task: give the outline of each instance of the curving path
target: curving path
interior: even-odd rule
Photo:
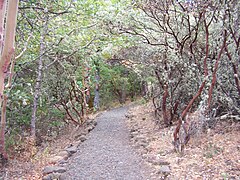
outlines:
[[[127,107],[123,107],[115,109],[106,112],[96,119],[98,123],[94,130],[90,133],[87,140],[79,146],[78,152],[72,157],[68,165],[67,171],[64,175],[64,179],[75,180],[145,180],[149,179],[147,170],[144,166],[141,159],[140,155],[137,154],[131,146],[129,142],[129,135],[124,119],[127,112]]]

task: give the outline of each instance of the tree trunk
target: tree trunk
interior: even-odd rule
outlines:
[[[239,72],[237,68],[237,65],[232,61],[232,57],[228,50],[227,46],[226,45],[225,50],[230,61],[233,69],[234,74],[234,78],[237,90],[238,90],[239,98],[240,96],[240,84],[238,72]],[[240,59],[239,57],[239,61],[240,63]]]
[[[141,89],[141,93],[143,97],[146,97],[147,95],[148,90],[147,83],[146,81],[142,81]]]
[[[38,102],[40,94],[41,88],[42,77],[43,65],[44,51],[45,47],[44,42],[45,37],[48,27],[47,23],[48,19],[47,16],[43,19],[45,19],[43,27],[41,32],[40,43],[40,56],[38,62],[37,78],[35,86],[34,96],[33,105],[32,113],[31,124],[31,135],[34,139],[36,136],[36,117]]]
[[[5,95],[4,94],[2,106],[1,119],[0,134],[1,138],[0,139],[0,163],[2,159],[2,161],[3,165],[8,158],[5,148],[5,135],[6,119],[6,112],[7,100],[7,96]]]
[[[164,93],[162,99],[162,110],[164,123],[168,126],[170,122],[169,123],[169,118],[167,114],[167,98],[169,94],[168,91],[168,85],[166,85],[168,84],[164,85]]]
[[[216,78],[217,71],[219,62],[221,58],[222,53],[223,53],[226,46],[227,35],[227,31],[225,29],[224,34],[224,40],[220,51],[217,59],[215,63],[213,75],[211,76],[213,76],[211,85],[209,89],[208,96],[208,110],[210,110],[211,103],[213,90],[215,84],[217,79]]]
[[[0,51],[1,55],[0,62],[0,104],[1,114],[0,135],[0,157],[2,157],[4,161],[7,160],[7,154],[5,148],[5,135],[6,117],[7,95],[4,95],[4,93],[5,83],[4,83],[6,75],[8,74],[8,68],[11,61],[12,56],[14,53],[15,34],[16,30],[17,13],[18,9],[18,0],[9,0],[8,2],[5,0],[0,0]],[[4,27],[6,28],[4,31]]]
[[[98,66],[96,69],[95,82],[96,80],[95,84],[96,83],[95,89],[94,102],[94,109],[97,110],[99,109],[100,105],[100,100],[99,89],[100,75],[100,71]]]
[[[206,32],[205,35],[206,42],[205,46],[206,52],[205,51],[205,56],[203,64],[204,74],[204,79],[201,85],[198,90],[198,91],[189,102],[187,106],[183,111],[179,119],[178,118],[178,123],[176,128],[175,129],[173,136],[174,136],[174,144],[176,149],[178,149],[179,148],[175,146],[179,146],[178,142],[179,138],[179,131],[182,125],[182,122],[187,114],[189,110],[192,106],[194,102],[201,94],[205,86],[208,74],[207,60],[209,52],[209,29],[208,29],[210,24],[207,24],[206,20],[204,20],[204,24]],[[186,136],[187,137],[189,138],[190,137]]]
[[[124,81],[121,86],[121,98],[120,96],[121,100],[121,104],[124,104],[126,101],[126,83],[124,78]]]

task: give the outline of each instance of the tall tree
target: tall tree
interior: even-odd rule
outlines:
[[[33,103],[32,115],[31,122],[31,135],[34,139],[36,135],[36,117],[38,102],[41,90],[42,75],[43,67],[44,54],[45,50],[45,40],[46,34],[48,30],[48,11],[46,8],[44,11],[44,17],[42,22],[43,24],[40,35],[40,49],[38,62],[37,77],[35,87]]]
[[[1,0],[0,3],[0,42],[0,54],[1,52],[0,61],[0,99],[1,117],[0,138],[0,156],[4,159],[2,160],[7,160],[7,155],[5,149],[5,135],[6,115],[7,96],[8,95],[4,94],[5,82],[5,78],[7,77],[9,69],[9,65],[11,61],[12,56],[14,53],[15,35],[16,27],[16,23],[18,7],[18,0]]]
[[[95,79],[95,83],[94,98],[94,106],[95,110],[98,110],[100,107],[100,98],[99,91],[100,75],[100,70],[99,63],[95,61],[94,60],[95,67],[96,65]]]

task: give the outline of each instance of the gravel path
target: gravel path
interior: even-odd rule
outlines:
[[[94,130],[90,133],[87,140],[79,146],[79,150],[71,159],[68,166],[67,171],[64,175],[65,179],[78,180],[145,180],[149,179],[147,176],[147,170],[142,163],[140,155],[137,154],[131,146],[129,142],[129,135],[124,119],[127,112],[127,107],[122,107],[120,108],[114,109],[103,114],[97,119],[98,124]]]

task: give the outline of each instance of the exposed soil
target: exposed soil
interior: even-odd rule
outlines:
[[[88,130],[87,124],[82,125],[84,126],[78,127],[71,125],[66,125],[59,135],[55,137],[45,136],[42,137],[44,141],[40,146],[33,146],[31,142],[27,137],[21,140],[21,144],[17,147],[13,147],[16,149],[11,149],[10,157],[7,164],[4,167],[0,168],[0,180],[4,179],[9,180],[16,179],[33,180],[37,180],[42,179],[43,175],[42,171],[44,167],[49,165],[53,165],[52,158],[62,151],[67,147],[71,146],[72,143],[76,141],[76,137],[77,137],[82,133],[88,134],[86,132],[87,128]],[[98,116],[103,112],[101,112],[88,116],[89,121],[93,121]]]
[[[179,154],[175,152],[172,144],[173,132],[176,126],[169,127],[167,128],[156,124],[156,119],[154,115],[154,110],[151,104],[134,107],[130,110],[128,116],[128,126],[131,132],[132,143],[147,162],[150,167],[155,170],[155,177],[159,179],[227,179],[240,179],[240,122],[235,122],[231,120],[220,121],[211,129],[207,129],[207,132],[199,134],[199,135],[191,139],[185,149],[184,154]],[[161,170],[163,164],[168,164],[171,171],[167,174],[162,173]],[[147,144],[144,146],[139,145],[139,137],[146,140]]]
[[[213,128],[206,131],[191,139],[185,149],[184,154],[175,153],[172,143],[174,126],[166,128],[157,123],[152,105],[146,104],[133,107],[128,112],[126,107],[118,108],[105,112],[100,117],[92,116],[91,119],[97,119],[98,124],[95,129],[88,134],[86,140],[79,145],[76,153],[69,158],[62,166],[66,168],[66,172],[61,175],[62,179],[124,179],[133,180],[148,179],[152,180],[163,179],[230,179],[240,179],[240,123],[232,120],[219,121]],[[11,159],[6,167],[2,168],[0,174],[0,179],[24,179],[29,180],[42,179],[43,175],[42,171],[45,166],[53,165],[50,159],[54,156],[73,143],[81,133],[86,131],[87,126],[79,127],[71,127],[65,129],[61,136],[54,138],[50,138],[47,142],[37,149],[26,139],[19,154],[15,159]],[[123,117],[127,113],[127,118]]]

